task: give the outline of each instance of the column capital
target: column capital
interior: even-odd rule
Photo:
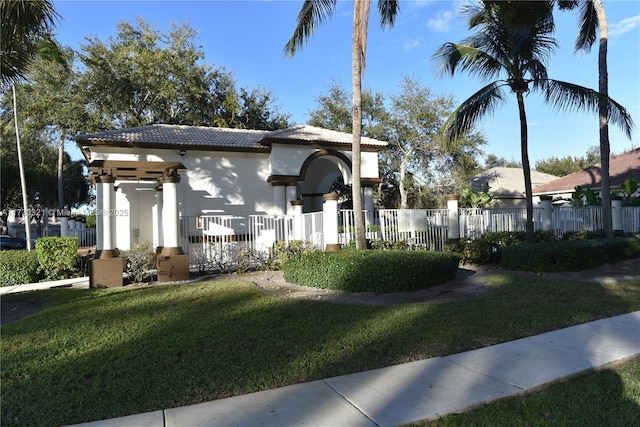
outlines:
[[[116,179],[114,176],[110,175],[94,175],[94,179],[96,183],[113,183],[117,180]]]
[[[323,200],[326,201],[336,201],[339,199],[339,195],[335,193],[328,193],[323,195]]]
[[[167,183],[180,183],[181,179],[181,177],[177,169],[170,169],[166,170],[164,174],[159,180],[160,184]]]

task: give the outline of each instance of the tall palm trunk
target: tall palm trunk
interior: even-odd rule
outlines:
[[[354,14],[352,44],[352,89],[353,93],[352,144],[352,195],[354,215],[356,249],[367,249],[364,223],[361,184],[361,139],[362,117],[362,97],[361,80],[362,76],[367,34],[366,30],[369,11],[370,0],[354,1]]]
[[[613,237],[611,203],[610,169],[609,165],[610,147],[608,127],[608,106],[606,102],[600,100],[599,105],[599,129],[600,149],[601,171],[601,190],[602,208],[604,229],[608,237]],[[597,16],[600,35],[599,40],[598,68],[599,72],[599,92],[608,97],[608,73],[607,60],[608,38],[608,26],[604,7],[601,0],[591,0]]]
[[[19,170],[21,185],[23,208],[23,216],[25,228],[26,246],[29,252],[31,249],[31,238],[30,219],[25,174],[21,150],[18,121],[17,104],[17,100],[15,88],[15,84],[12,84],[12,88],[14,109],[14,115],[16,138],[17,149],[19,165]]]
[[[521,158],[523,170],[525,187],[526,207],[526,241],[529,243],[535,242],[535,238],[533,224],[533,201],[530,165],[528,153],[528,128],[523,95],[521,91],[516,93],[518,103],[521,132]]]
[[[64,181],[63,170],[64,148],[64,138],[61,134],[58,149],[58,164],[57,179],[58,201],[58,206],[60,210],[59,212],[63,212],[64,208]]]

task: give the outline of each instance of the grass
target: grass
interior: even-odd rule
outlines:
[[[589,372],[560,383],[555,383],[536,393],[500,400],[472,411],[461,414],[449,415],[434,421],[415,424],[415,427],[461,427],[484,426],[506,427],[543,425],[548,426],[603,427],[624,427],[640,425],[640,358],[618,367]]]
[[[183,285],[97,290],[50,290],[36,293],[48,306],[35,315],[2,328],[2,411],[0,423],[4,426],[72,424],[185,405],[436,356],[447,355],[640,309],[640,280],[615,285],[495,276],[489,293],[475,299],[453,302],[380,307],[343,305],[280,298],[262,294],[252,284],[241,282],[211,282]]]

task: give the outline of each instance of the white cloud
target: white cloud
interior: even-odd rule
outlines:
[[[403,44],[403,48],[405,52],[411,51],[411,50],[422,47],[423,43],[421,38],[409,38],[404,40]]]
[[[617,37],[623,34],[627,33],[640,26],[640,14],[632,17],[626,18],[614,24],[610,24],[609,29],[609,37],[613,38]]]
[[[454,17],[453,12],[449,11],[440,11],[437,15],[435,19],[429,19],[427,22],[427,27],[432,30],[436,32],[444,32],[449,31],[450,27],[450,23]]]

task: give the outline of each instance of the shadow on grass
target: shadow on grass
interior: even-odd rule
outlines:
[[[418,304],[388,307],[351,306],[284,299],[262,295],[250,283],[220,282],[121,290],[87,291],[2,330],[2,425],[61,425],[102,419],[186,405],[436,356],[442,356],[640,309],[640,282],[611,286],[566,282],[497,277],[494,291],[478,299],[440,304]]]

